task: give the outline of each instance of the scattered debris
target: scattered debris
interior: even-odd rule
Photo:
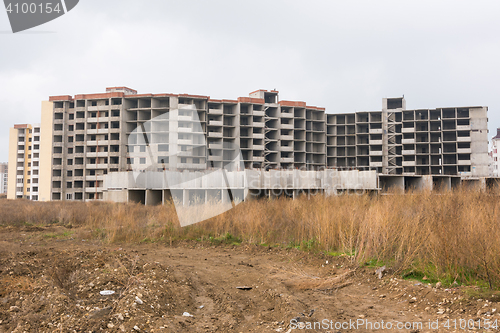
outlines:
[[[375,273],[378,277],[378,279],[382,279],[386,271],[386,266],[385,266],[378,268],[375,272]]]
[[[243,290],[250,290],[254,288],[247,286],[238,286],[240,287],[236,287],[236,289]]]

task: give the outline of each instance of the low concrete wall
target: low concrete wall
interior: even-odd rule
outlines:
[[[238,202],[246,200],[249,194],[253,197],[271,197],[286,196],[295,198],[301,193],[313,194],[322,193],[333,195],[345,191],[378,191],[378,179],[375,171],[345,171],[331,170],[313,171],[291,170],[275,170],[265,171],[261,170],[227,171],[220,170],[208,171],[182,172],[169,171],[157,172],[125,172],[111,173],[105,176],[104,183],[104,200],[123,202],[125,197],[128,201],[144,203],[148,205],[155,205],[165,203],[170,197],[181,204],[187,206],[202,202],[218,201],[223,203]]]
[[[356,170],[344,171],[328,169],[320,171],[285,170],[272,170],[268,171],[258,170],[232,171],[212,170],[191,172],[187,171],[179,172],[174,171],[152,172],[117,172],[106,175],[104,181],[104,200],[119,202],[140,202],[149,205],[160,205],[172,199],[182,205],[187,206],[203,203],[218,202],[229,205],[231,201],[238,202],[259,197],[267,197],[271,198],[283,196],[295,198],[303,194],[311,195],[316,194],[335,195],[342,192],[365,191],[394,191],[398,192],[409,191],[435,190],[439,191],[455,189],[462,186],[482,190],[489,188],[498,188],[500,184],[500,178],[464,178],[453,176],[437,176],[427,175],[417,176],[395,175],[379,175],[374,171],[360,171]]]

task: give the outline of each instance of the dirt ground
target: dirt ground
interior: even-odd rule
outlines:
[[[299,331],[318,332],[482,332],[485,324],[493,326],[499,317],[497,303],[467,298],[459,288],[448,289],[395,278],[389,272],[380,279],[374,274],[375,268],[357,268],[345,257],[328,257],[322,254],[310,254],[294,249],[283,249],[251,245],[213,245],[201,242],[184,242],[171,244],[108,245],[86,239],[82,233],[60,227],[48,228],[29,227],[20,229],[0,228],[0,333],[7,332],[291,332]],[[101,295],[100,291],[113,291],[113,295]]]

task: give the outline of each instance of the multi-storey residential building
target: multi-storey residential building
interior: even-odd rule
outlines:
[[[499,153],[500,145],[500,128],[497,129],[497,135],[492,138],[490,151],[489,156],[490,154],[490,176],[497,177],[499,177],[500,173],[500,151]]]
[[[0,194],[7,194],[8,182],[8,163],[0,163]]]
[[[9,167],[8,199],[20,198],[24,198],[36,201],[40,199],[40,193],[39,193],[41,174],[41,125],[37,124],[31,125],[26,124],[22,125],[15,125],[10,131],[9,161],[10,169]],[[50,163],[44,163],[47,169],[50,168]],[[47,194],[45,199],[48,200]]]
[[[432,109],[407,110],[404,98],[383,99],[382,111],[327,115],[328,166],[340,168],[375,169],[382,174],[431,175],[460,175],[464,177],[483,177],[488,175],[488,151],[487,107],[452,107]]]
[[[209,168],[219,168],[233,161],[240,149],[245,168],[295,168],[317,169],[325,167],[326,155],[325,112],[323,108],[311,107],[302,102],[278,101],[278,92],[259,90],[236,100],[215,100],[205,96],[181,94],[139,94],[134,90],[123,87],[107,88],[106,94],[66,96],[54,96],[44,106],[44,115],[51,117],[53,133],[51,199],[56,200],[66,199],[87,200],[103,198],[102,190],[104,175],[111,172],[131,170],[136,165],[160,164],[164,168],[180,170],[197,170]]]
[[[138,94],[135,90],[124,87],[107,88],[106,93],[69,96],[51,96],[49,102],[42,102],[41,147],[40,164],[47,177],[40,177],[38,197],[42,200],[103,200],[104,178],[110,173],[146,168],[178,170],[201,170],[226,167],[241,157],[242,163],[231,168],[286,169],[319,170],[326,168],[372,170],[384,175],[446,175],[468,177],[484,177],[488,172],[487,107],[469,107],[407,110],[404,98],[383,99],[383,110],[340,114],[326,114],[324,108],[314,107],[298,101],[279,101],[278,91],[259,90],[234,100],[216,100],[206,96],[182,94]],[[10,197],[36,197],[30,172],[34,171],[34,149],[27,140],[33,137],[34,126],[23,125],[12,130],[10,159],[12,176],[20,186],[9,188]]]

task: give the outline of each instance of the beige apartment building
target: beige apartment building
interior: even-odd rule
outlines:
[[[138,94],[135,90],[124,87],[106,88],[106,93],[54,96],[42,104],[42,123],[38,125],[16,125],[10,132],[9,177],[9,198],[27,198],[35,200],[103,200],[106,176],[116,172],[124,172],[149,167],[156,170],[206,170],[223,168],[271,170],[296,169],[313,171],[331,168],[343,170],[375,170],[381,175],[484,177],[488,175],[487,107],[452,107],[432,109],[407,110],[404,98],[384,98],[382,110],[339,114],[327,114],[324,108],[311,106],[304,102],[279,100],[279,91],[258,90],[238,99],[213,99],[207,96],[183,94]],[[238,157],[243,163],[231,165]]]
[[[36,201],[41,200],[47,201],[50,200],[50,189],[48,186],[48,181],[42,182],[41,179],[50,177],[50,157],[51,133],[50,127],[45,130],[47,138],[43,143],[47,145],[43,151],[46,151],[46,156],[42,157],[42,136],[41,124],[24,124],[22,125],[16,125],[10,129],[9,152],[8,189],[7,195],[9,199],[27,199]],[[45,191],[40,190],[45,187]]]

